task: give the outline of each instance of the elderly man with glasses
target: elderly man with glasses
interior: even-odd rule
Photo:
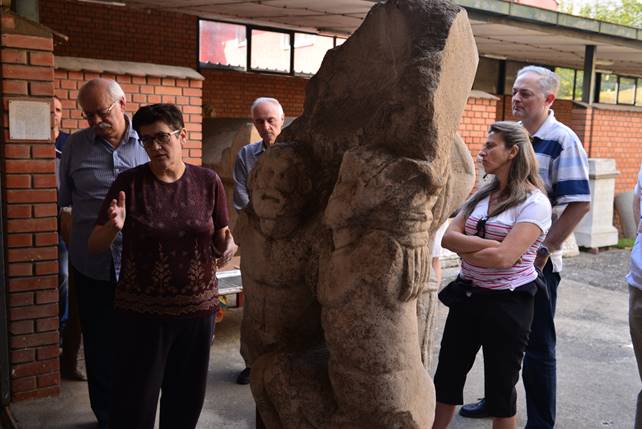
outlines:
[[[85,83],[79,91],[78,102],[89,127],[71,135],[63,152],[59,171],[60,187],[59,199],[62,206],[72,206],[72,236],[69,244],[70,270],[77,286],[78,308],[83,337],[90,403],[101,429],[108,427],[112,392],[111,384],[112,350],[111,344],[114,292],[120,266],[121,240],[116,239],[108,252],[90,256],[87,248],[89,236],[94,227],[103,199],[119,173],[149,161],[148,157],[131,125],[131,120],[125,115],[126,97],[121,87],[115,81],[107,79],[94,79]]]

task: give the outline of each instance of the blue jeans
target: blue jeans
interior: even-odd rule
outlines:
[[[549,429],[554,427],[556,410],[556,335],[554,321],[558,286],[560,281],[560,274],[553,272],[552,262],[549,260],[543,270],[548,296],[541,291],[536,294],[534,316],[529,341],[524,358],[522,376],[526,394],[527,416],[527,421],[525,429]]]

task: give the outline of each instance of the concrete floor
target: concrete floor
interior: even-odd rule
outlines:
[[[603,428],[632,428],[636,394],[641,386],[628,332],[628,293],[624,278],[628,264],[628,251],[614,250],[594,255],[583,253],[578,257],[566,260],[564,279],[559,290],[557,317],[558,349],[558,428],[566,429]],[[235,377],[244,365],[238,353],[241,310],[231,309],[217,328],[217,334],[210,365],[207,396],[198,428],[255,428],[254,407],[249,387],[235,384]],[[88,402],[85,383],[64,381],[60,397],[10,404],[13,414],[22,429],[89,429],[95,427]],[[467,402],[483,396],[482,362],[480,356],[468,378],[465,394]],[[470,420],[457,416],[450,427],[454,429],[467,428],[491,428],[491,420]],[[523,427],[525,414],[521,381],[518,385],[518,426]],[[447,309],[440,307],[438,339],[440,338]],[[456,275],[456,270],[448,269],[446,278]]]

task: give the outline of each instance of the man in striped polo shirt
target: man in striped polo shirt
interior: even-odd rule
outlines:
[[[527,412],[526,429],[546,429],[554,427],[556,407],[556,359],[555,354],[556,338],[554,320],[558,285],[562,268],[562,244],[590,208],[590,193],[588,177],[588,160],[579,138],[570,128],[557,121],[551,108],[560,85],[560,78],[549,69],[536,66],[527,66],[518,71],[512,93],[512,111],[514,116],[521,121],[533,138],[533,146],[538,159],[540,172],[553,208],[552,224],[534,263],[543,272],[548,294],[538,293],[535,299],[535,313],[528,346],[524,358],[522,376],[526,392]],[[487,417],[484,399],[477,403],[465,405],[459,412],[466,417]]]

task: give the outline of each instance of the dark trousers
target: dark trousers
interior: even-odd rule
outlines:
[[[112,357],[113,308],[115,288],[115,281],[101,281],[83,275],[72,266],[72,272],[76,286],[78,310],[83,338],[89,393],[91,407],[101,427],[107,427],[110,420],[111,399],[112,395]]]
[[[65,376],[69,376],[73,377],[74,373],[78,371],[78,357],[80,349],[81,339],[81,329],[78,310],[76,283],[72,272],[68,279],[68,318],[64,325],[64,329],[61,333],[62,344],[61,367],[61,373]]]
[[[549,260],[543,270],[548,296],[540,291],[535,297],[535,308],[530,337],[524,358],[522,376],[526,394],[527,414],[527,420],[526,429],[549,429],[554,427],[556,411],[556,335],[554,321],[558,286],[560,281],[560,275],[553,272],[552,262]]]
[[[514,291],[489,291],[478,289],[466,301],[450,307],[442,338],[438,364],[434,379],[437,401],[446,404],[461,404],[463,400],[463,391],[466,377],[474,363],[477,352],[481,346],[484,357],[484,369],[486,401],[490,415],[496,417],[510,417],[516,414],[516,396],[515,386],[518,381],[520,367],[529,336],[530,327],[533,316],[534,300],[531,289],[536,287],[528,283],[529,293],[518,288]]]
[[[65,243],[59,235],[58,250],[58,259],[59,265],[58,280],[59,308],[59,331],[63,333],[65,324],[69,318],[69,286],[68,251]]]
[[[211,340],[213,333],[213,315],[204,317],[180,319],[159,319],[128,313],[116,312],[115,320],[114,388],[111,427],[119,429],[153,429],[158,401],[159,392],[163,391],[160,402],[160,429],[191,429],[196,427],[205,397]]]

